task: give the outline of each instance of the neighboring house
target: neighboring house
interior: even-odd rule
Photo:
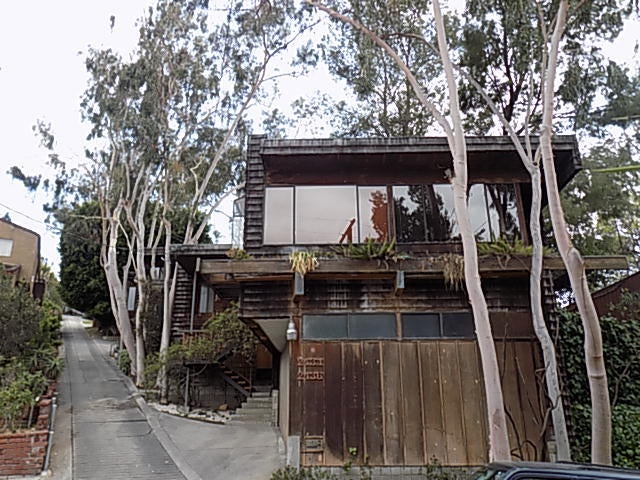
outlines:
[[[40,276],[40,237],[37,233],[4,219],[0,219],[0,262],[3,266],[5,271],[13,278],[14,283],[21,283],[28,286],[34,297],[41,299],[44,292],[44,284]]]
[[[640,272],[636,272],[612,284],[602,288],[592,293],[592,298],[598,314],[600,316],[606,315],[610,310],[612,305],[615,305],[625,291],[640,293]],[[577,308],[574,302],[568,306],[568,309],[576,311]]]
[[[256,136],[249,138],[244,205],[244,247],[251,259],[231,260],[223,253],[227,247],[177,247],[174,252],[181,269],[174,319],[175,336],[200,327],[198,312],[222,310],[231,300],[239,300],[240,318],[252,328],[271,354],[273,389],[278,391],[278,423],[290,464],[340,466],[347,463],[402,468],[435,462],[453,466],[480,465],[488,461],[487,424],[482,373],[471,310],[461,278],[454,278],[461,250],[448,177],[452,174],[451,155],[445,138],[273,140]],[[533,331],[530,312],[528,258],[481,257],[480,268],[498,353],[514,459],[546,460],[551,436],[540,349]],[[483,243],[504,238],[529,243],[528,215],[531,198],[530,178],[507,137],[471,137],[467,139],[469,167],[469,203],[475,236]],[[580,168],[576,139],[564,136],[553,140],[557,176],[562,188]],[[402,259],[364,260],[344,256],[347,243],[360,244],[367,238],[382,243],[394,240]],[[320,264],[304,276],[290,272],[289,254],[301,250],[313,252]],[[562,268],[558,258],[546,259],[545,305],[552,324],[553,287],[548,270]],[[615,259],[599,259],[613,269],[621,267]]]

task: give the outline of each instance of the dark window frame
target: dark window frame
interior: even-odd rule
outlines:
[[[476,339],[475,326],[472,313],[473,312],[460,310],[459,311],[417,312],[402,312],[400,315],[402,334],[401,338],[404,340],[437,339]],[[438,315],[439,325],[438,336],[407,336],[405,333],[405,317],[411,317],[426,316],[429,315]],[[445,335],[445,320],[448,315],[468,315],[471,322],[472,331],[471,335]]]
[[[302,317],[302,329],[301,340],[306,341],[346,341],[369,340],[396,340],[400,339],[398,332],[396,317],[396,313],[380,311],[382,312],[331,312],[315,314],[304,314]],[[351,320],[355,317],[365,317],[367,316],[388,316],[392,321],[394,336],[359,336],[355,337],[351,336]],[[307,337],[307,323],[309,317],[337,317],[343,316],[345,321],[346,337],[323,335],[325,336]]]
[[[410,341],[421,340],[451,339],[456,340],[476,340],[476,335],[472,312],[461,310],[454,311],[404,312],[397,313],[393,312],[332,312],[303,314],[302,319],[302,328],[301,341],[347,341],[370,340],[406,340]],[[351,336],[351,325],[350,320],[355,317],[365,317],[368,316],[389,316],[393,321],[394,336]],[[346,336],[325,335],[309,337],[307,331],[308,316],[317,319],[323,317],[344,317],[344,329]],[[438,334],[431,336],[407,336],[405,332],[405,317],[429,316],[438,315]],[[455,335],[444,335],[447,330],[446,317],[464,315],[469,323],[464,328],[471,327],[471,332]]]
[[[426,225],[424,239],[419,241],[404,241],[398,239],[398,221],[396,209],[396,199],[394,195],[394,187],[424,186],[423,184],[407,185],[353,184],[321,185],[292,184],[286,185],[265,185],[265,201],[267,189],[292,188],[293,194],[291,214],[292,218],[291,245],[335,245],[339,243],[315,242],[300,243],[297,238],[296,231],[298,227],[296,220],[297,191],[297,187],[355,187],[355,205],[356,225],[353,232],[355,237],[353,243],[361,243],[365,240],[361,236],[362,227],[360,207],[360,188],[385,188],[387,199],[387,239],[395,239],[399,245],[449,244],[461,242],[458,238],[439,240],[428,240]],[[477,182],[469,185],[469,189],[476,185],[482,185],[485,208],[490,211],[487,188],[491,185],[507,185],[514,189],[514,204],[516,212],[515,218],[518,223],[518,232],[517,237],[525,244],[530,243],[523,203],[522,192],[519,182]],[[263,231],[262,235],[263,245],[268,246],[286,245],[283,243],[267,242],[265,238],[267,215],[266,200],[263,204]],[[490,214],[487,214],[487,220],[490,240],[481,241],[493,241],[501,237],[493,235]],[[450,185],[446,183],[433,183],[429,185]]]

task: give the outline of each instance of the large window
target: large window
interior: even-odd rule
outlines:
[[[271,245],[359,243],[369,238],[379,241],[387,241],[392,237],[391,216],[395,221],[395,238],[398,243],[444,242],[459,239],[459,230],[456,219],[452,186],[448,184],[389,186],[321,186],[267,187],[265,193],[264,244]],[[515,186],[509,184],[473,184],[468,189],[468,204],[472,227],[478,241],[494,241],[499,238],[517,239],[520,235]]]
[[[308,315],[303,315],[303,338],[317,340],[352,339],[372,339],[397,338],[397,333],[395,315],[391,313],[368,313],[354,314],[344,314]]]
[[[402,338],[473,338],[475,329],[472,314],[467,312],[448,312],[446,313],[412,313],[402,314]]]
[[[396,227],[396,235],[397,241],[406,243],[444,241],[453,238],[458,232],[455,217],[453,202],[453,193],[450,185],[417,185],[413,186],[397,186],[393,187]]]
[[[284,187],[282,188],[267,188],[265,193],[264,244],[293,244],[293,199],[294,191],[293,187]]]
[[[389,234],[389,223],[388,200],[386,187],[381,186],[379,187],[358,187],[359,227],[360,242],[370,238],[379,241],[387,241]]]
[[[416,185],[412,186],[393,186],[393,195],[397,242],[414,243],[446,241],[456,239],[459,235],[459,229],[457,225],[453,201],[453,191],[451,185]],[[473,231],[478,241],[494,241],[500,238],[514,239],[520,237],[520,230],[517,211],[516,194],[514,186],[510,184],[475,184],[470,186],[468,193],[468,206]]]
[[[296,187],[295,196],[295,242],[299,244],[331,243],[335,244],[340,243],[341,239],[345,241],[358,242],[356,236],[357,229],[355,224],[357,220],[356,211],[356,186],[324,186],[312,187]]]
[[[429,313],[405,313],[401,314],[402,336],[398,334],[396,323],[396,315],[392,313],[354,313],[332,314],[304,315],[302,322],[302,338],[306,340],[352,340],[375,339],[413,339],[448,338],[475,338],[475,328],[472,314],[468,312],[431,312]]]
[[[13,244],[13,240],[11,239],[4,238],[0,238],[0,256],[4,256],[7,257],[11,256]]]

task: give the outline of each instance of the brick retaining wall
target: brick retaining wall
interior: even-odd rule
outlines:
[[[47,448],[48,436],[48,430],[35,430],[25,432],[0,434],[0,476],[21,475],[36,475],[40,473],[43,467]]]
[[[0,433],[0,478],[16,475],[37,475],[43,470],[48,443],[49,427],[49,419],[52,401],[50,398],[43,398],[37,405],[37,415],[34,429],[15,433]]]

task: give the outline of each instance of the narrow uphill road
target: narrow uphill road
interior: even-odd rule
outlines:
[[[63,338],[65,346],[65,365],[70,385],[70,402],[72,406],[72,468],[74,480],[115,480],[126,479],[181,480],[185,479],[156,437],[145,417],[131,397],[123,380],[93,340],[86,334],[80,317],[65,316],[63,327]]]

